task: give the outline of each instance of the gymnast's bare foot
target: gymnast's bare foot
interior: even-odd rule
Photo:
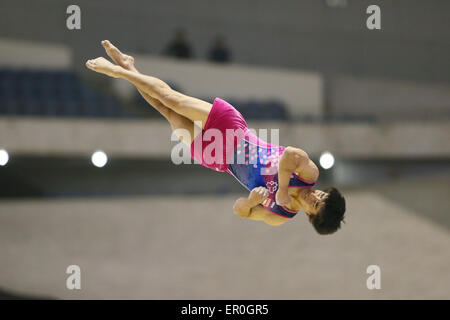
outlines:
[[[89,60],[86,62],[86,66],[90,69],[99,73],[102,73],[111,77],[118,78],[119,76],[118,71],[119,71],[121,67],[116,65],[115,65],[106,59],[102,57],[97,57],[99,58]]]
[[[131,56],[124,54],[108,40],[103,40],[101,43],[103,47],[104,47],[107,54],[111,59],[124,69],[135,72],[138,72],[134,65],[134,58]]]

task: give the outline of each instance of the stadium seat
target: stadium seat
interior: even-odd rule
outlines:
[[[22,115],[33,116],[37,115],[48,116],[92,116],[115,117],[122,115],[121,108],[116,98],[111,96],[105,96],[96,92],[78,78],[72,71],[64,70],[52,70],[0,69],[0,114],[13,115]]]

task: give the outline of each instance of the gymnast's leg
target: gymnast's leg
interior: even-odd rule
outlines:
[[[175,112],[163,104],[158,100],[150,96],[138,87],[137,88],[144,99],[160,113],[170,124],[172,129],[180,140],[189,146],[191,145],[192,141],[195,137],[195,133],[199,132],[202,130],[195,126],[193,122],[187,118]],[[114,46],[108,40],[104,41],[101,41],[109,57],[120,66],[125,69],[134,72],[139,73],[134,64],[134,58],[128,55],[123,54]],[[189,136],[184,135],[176,129],[183,129],[189,131]]]
[[[101,42],[107,54],[113,61],[124,69],[138,73],[140,73],[135,66],[133,57],[129,55],[124,54],[108,40],[104,40]],[[167,114],[173,111],[165,106],[160,106],[161,104],[159,100],[153,98],[138,87],[136,87],[138,91],[144,99],[156,109],[168,120]]]
[[[177,113],[187,118],[193,122],[196,121],[201,121],[203,129],[212,106],[210,103],[180,93],[174,90],[164,82],[162,80],[149,76],[144,75],[132,70],[127,70],[121,66],[117,66],[101,57],[87,61],[86,66],[94,71],[108,75],[112,77],[125,79],[134,84],[141,92],[145,93],[154,99],[158,100],[165,106]]]

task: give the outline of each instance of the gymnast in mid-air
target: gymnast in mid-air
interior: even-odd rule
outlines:
[[[336,188],[329,188],[324,191],[313,188],[320,172],[304,150],[290,146],[286,147],[270,144],[260,139],[249,129],[242,115],[230,104],[219,98],[215,98],[212,104],[176,91],[160,79],[142,74],[135,67],[133,57],[124,54],[107,39],[101,42],[107,54],[116,64],[102,57],[86,61],[86,66],[92,70],[116,78],[125,79],[134,85],[146,101],[167,119],[175,135],[190,148],[191,157],[204,166],[210,169],[231,174],[249,191],[249,196],[240,198],[235,203],[233,209],[236,214],[243,218],[262,221],[273,226],[281,225],[296,215],[299,210],[303,210],[311,223],[319,234],[331,234],[339,229],[344,219],[345,200]],[[211,143],[218,143],[210,137],[222,134],[220,141],[221,150],[214,150],[205,155],[211,148]]]

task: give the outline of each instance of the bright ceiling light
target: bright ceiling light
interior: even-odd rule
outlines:
[[[321,166],[325,169],[329,169],[332,167],[333,167],[335,161],[334,157],[329,151],[322,153],[319,160]]]
[[[9,155],[7,151],[3,149],[0,149],[0,166],[4,166],[8,163],[9,159]]]
[[[97,151],[92,154],[91,159],[93,165],[100,168],[105,166],[107,164],[108,160],[108,158],[105,152],[101,151]]]

